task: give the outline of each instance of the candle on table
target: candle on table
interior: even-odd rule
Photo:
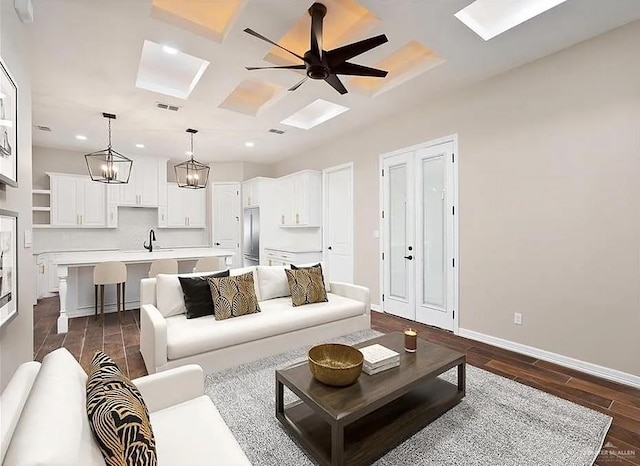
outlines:
[[[417,332],[410,328],[404,331],[404,343],[405,351],[410,352],[416,352],[417,344]]]

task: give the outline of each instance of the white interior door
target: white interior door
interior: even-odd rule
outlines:
[[[417,187],[416,198],[418,202],[416,239],[418,243],[415,253],[416,259],[416,284],[417,298],[416,317],[417,321],[449,330],[454,330],[455,289],[456,285],[454,267],[455,250],[454,221],[455,191],[453,171],[453,142],[449,142],[416,150],[416,165]]]
[[[414,320],[416,316],[415,305],[416,294],[415,290],[414,243],[415,223],[414,206],[414,152],[405,153],[385,158],[383,162],[383,261],[383,299],[382,306],[384,311],[395,315]]]
[[[212,186],[212,217],[213,221],[212,228],[212,247],[217,248],[236,251],[236,253],[233,258],[233,267],[241,267],[242,259],[240,252],[240,222],[241,210],[240,187],[240,183],[214,183]]]
[[[353,163],[343,165],[323,170],[324,198],[323,232],[324,236],[323,241],[324,247],[323,256],[326,272],[330,281],[353,283],[354,279],[354,266],[353,235],[354,221],[353,196]]]

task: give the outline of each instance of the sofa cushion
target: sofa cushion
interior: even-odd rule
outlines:
[[[281,266],[257,266],[258,289],[260,290],[260,299],[263,301],[275,298],[290,296],[289,286],[285,272],[285,267]]]
[[[213,304],[210,287],[206,277],[199,276],[197,277],[186,277],[178,276],[183,291],[183,295],[186,311],[186,318],[195,318],[214,314]],[[209,277],[229,277],[229,269],[224,271],[215,273]]]
[[[315,303],[327,302],[327,295],[323,281],[322,267],[311,267],[309,268],[285,270],[287,277],[293,306],[298,306]]]
[[[218,272],[206,273],[201,273],[177,274],[159,274],[156,278],[156,307],[164,317],[169,317],[175,315],[184,314],[186,310],[183,291],[178,277],[206,277]]]
[[[364,304],[359,301],[333,294],[327,294],[328,302],[307,305],[302,308],[293,308],[290,297],[278,298],[260,302],[261,312],[217,322],[212,316],[206,316],[196,320],[189,320],[183,315],[166,318],[167,332],[167,351],[168,359],[173,360],[252,341],[360,315],[365,313]]]
[[[66,349],[62,348],[49,353],[43,360],[42,365],[33,385],[8,449],[3,466],[80,465],[106,465],[91,432],[85,406],[86,394],[85,384],[88,376],[71,354]]]
[[[149,413],[140,393],[133,383],[122,373],[113,360],[100,351],[95,354],[86,387],[87,393],[86,407],[90,425],[107,465],[116,466],[157,465],[155,441],[149,418]]]
[[[216,320],[223,320],[233,317],[237,317],[258,312],[260,311],[254,285],[254,277],[253,273],[248,273],[232,277],[207,277],[214,307],[214,315]]]
[[[303,269],[310,268],[321,268],[323,271],[323,279],[325,287],[326,292],[328,293],[331,291],[330,284],[328,277],[324,269],[324,261],[319,262],[303,264],[290,264],[290,268],[293,270]]]
[[[151,414],[151,421],[157,441],[157,450],[159,465],[178,465],[201,466],[217,465],[232,466],[250,466],[250,463],[234,437],[208,396],[202,396],[164,409]],[[177,426],[189,426],[186,428],[177,428]]]

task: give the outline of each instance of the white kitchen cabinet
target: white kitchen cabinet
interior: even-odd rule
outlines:
[[[85,176],[49,173],[51,190],[51,226],[61,228],[105,228],[107,224],[107,193],[105,184],[92,181],[89,177]]]
[[[260,206],[261,202],[261,199],[271,194],[270,190],[273,179],[264,177],[257,177],[242,183],[242,204],[243,208]]]
[[[282,227],[321,227],[322,223],[322,176],[320,172],[310,170],[306,170],[277,179],[277,187],[278,208],[277,215],[278,225]]]
[[[51,266],[50,261],[50,254],[43,253],[35,256],[36,270],[36,291],[38,299],[45,297],[53,296],[53,294],[59,291],[59,279],[57,275],[57,271],[55,266]]]
[[[158,169],[158,164],[163,162],[154,157],[144,156],[138,156],[133,159],[133,165],[128,183],[120,185],[119,205],[130,207],[158,207],[158,192],[159,188]]]
[[[290,264],[305,264],[319,262],[322,260],[322,251],[293,251],[284,249],[270,248],[265,248],[265,265],[274,266],[290,266]]]
[[[159,211],[159,227],[166,228],[206,228],[206,189],[193,189],[181,188],[175,183],[167,183],[167,203],[166,207],[161,207]]]

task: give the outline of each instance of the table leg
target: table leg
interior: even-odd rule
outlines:
[[[68,274],[68,266],[57,266],[57,272],[59,280],[59,290],[60,312],[57,322],[57,329],[58,333],[68,333],[68,317],[66,313],[67,307],[67,298],[68,286],[67,282]]]
[[[458,392],[464,394],[466,390],[466,363],[464,362],[458,365]]]
[[[281,381],[278,380],[276,375],[276,417],[284,416],[284,387]]]
[[[340,424],[336,423],[331,425],[331,466],[342,466],[344,463],[344,427]]]

